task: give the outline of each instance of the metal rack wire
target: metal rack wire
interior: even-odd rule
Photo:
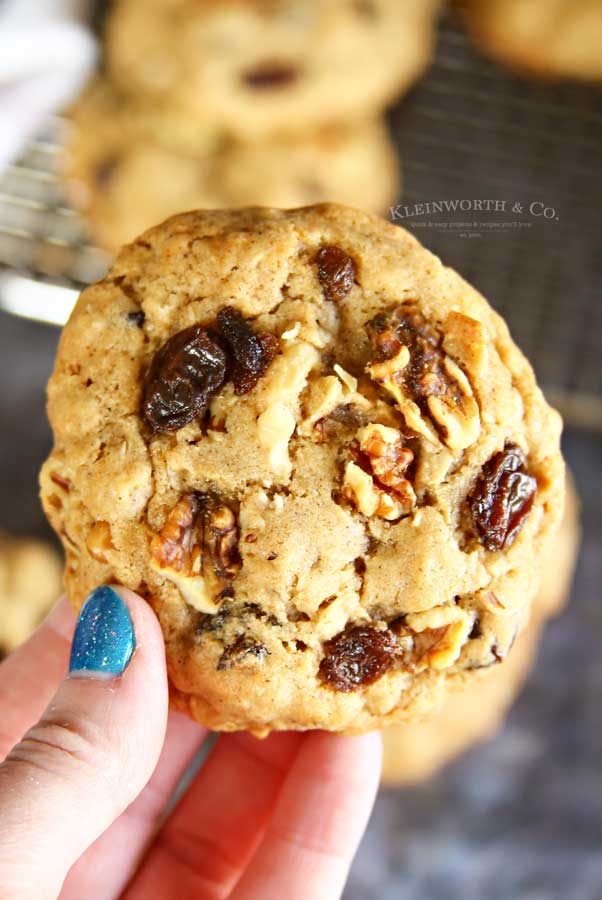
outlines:
[[[442,199],[491,198],[527,204],[538,202],[557,211],[554,220],[532,217],[521,227],[494,230],[495,216],[479,216],[479,227],[471,234],[444,225],[440,218],[409,215],[401,222],[479,288],[507,319],[516,339],[529,356],[546,391],[572,425],[602,428],[601,305],[602,267],[602,217],[596,198],[602,197],[602,92],[592,87],[567,84],[548,85],[527,82],[479,56],[451,15],[442,22],[435,62],[423,80],[390,114],[389,121],[403,160],[404,206]],[[28,147],[23,156],[0,178],[0,307],[60,324],[65,318],[80,287],[104,274],[108,261],[107,254],[87,242],[85,222],[65,201],[56,165],[68,124],[56,117]]]

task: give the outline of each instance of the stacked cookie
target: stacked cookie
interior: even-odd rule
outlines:
[[[549,79],[573,79],[589,82],[599,82],[602,78],[602,3],[598,0],[457,0],[469,32],[483,52],[523,73]]]
[[[395,199],[399,190],[397,157],[381,116],[385,108],[411,85],[429,61],[439,0],[229,0],[220,4],[206,0],[118,0],[106,28],[106,73],[91,85],[72,110],[73,131],[64,165],[72,202],[87,214],[94,238],[112,252],[150,225],[184,209],[261,205],[291,207],[332,200],[383,213]]]

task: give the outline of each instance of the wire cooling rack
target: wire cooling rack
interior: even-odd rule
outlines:
[[[570,424],[602,429],[602,301],[602,219],[599,202],[602,197],[602,90],[574,84],[536,84],[512,74],[479,56],[451,14],[442,20],[435,62],[419,85],[390,113],[389,121],[403,161],[404,195],[392,216],[477,286],[506,318],[518,343],[529,356],[545,389]],[[82,285],[101,277],[108,263],[107,255],[87,242],[85,223],[65,201],[56,165],[68,124],[55,118],[0,180],[0,307],[61,325]]]

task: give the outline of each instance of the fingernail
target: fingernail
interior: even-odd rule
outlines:
[[[128,608],[118,593],[109,586],[101,586],[93,591],[86,600],[79,614],[73,638],[69,667],[69,674],[73,677],[90,677],[113,678],[121,675],[129,664],[136,645],[134,629]]]

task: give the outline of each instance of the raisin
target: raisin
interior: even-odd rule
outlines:
[[[443,366],[445,355],[441,346],[441,337],[435,328],[413,307],[409,305],[400,307],[392,312],[380,314],[367,324],[368,333],[376,353],[376,361],[390,360],[397,355],[402,345],[408,348],[411,357],[407,365],[395,378],[402,382],[412,398],[423,411],[427,412],[427,401],[430,396],[442,396],[453,393],[453,388]],[[460,397],[456,395],[455,400],[459,403]]]
[[[255,385],[276,354],[278,344],[274,335],[266,334],[259,335],[255,334],[240,312],[232,307],[225,307],[217,314],[217,328],[229,352],[230,358],[230,367],[229,376],[233,382],[235,394],[241,395],[250,391]]]
[[[527,473],[525,454],[516,444],[507,442],[504,449],[493,456],[484,466],[469,501],[473,521],[481,542],[488,550],[499,551],[510,546],[515,539],[533,505],[537,489],[536,479]]]
[[[193,632],[195,636],[200,637],[206,633],[213,633],[222,631],[224,629],[232,615],[233,611],[230,603],[227,602],[222,605],[217,613],[210,614],[204,613],[199,613],[193,626]]]
[[[469,635],[469,639],[477,639],[481,637],[483,633],[482,630],[479,618],[476,618],[474,622],[473,626]]]
[[[262,662],[268,653],[267,647],[243,635],[241,635],[235,642],[227,647],[222,654],[217,665],[217,670],[222,670],[231,668],[250,657],[255,657],[257,661]]]
[[[395,636],[390,630],[381,630],[369,625],[350,626],[324,644],[325,655],[320,664],[318,676],[323,683],[341,692],[349,692],[373,683],[385,674],[400,656],[402,652]]]
[[[314,261],[317,266],[318,277],[326,299],[333,302],[339,302],[343,300],[353,286],[357,273],[357,268],[353,259],[341,249],[335,246],[323,246],[316,253]]]
[[[119,160],[119,156],[116,154],[112,154],[104,159],[96,166],[95,175],[96,184],[100,187],[107,187],[116,171]]]
[[[211,400],[225,382],[227,368],[227,357],[222,347],[201,326],[193,326],[174,335],[157,351],[144,380],[142,404],[142,416],[154,433],[168,432],[178,430],[203,413]]]
[[[138,328],[142,328],[144,324],[145,320],[145,313],[141,310],[135,310],[137,311],[132,311],[127,314],[127,319],[131,324],[135,324]]]
[[[362,576],[366,573],[367,567],[366,563],[364,558],[359,557],[354,560],[354,568],[357,575]]]
[[[262,89],[282,88],[293,83],[298,80],[300,74],[298,69],[291,64],[280,62],[270,62],[262,63],[251,69],[244,72],[242,76],[242,80],[248,87]]]

